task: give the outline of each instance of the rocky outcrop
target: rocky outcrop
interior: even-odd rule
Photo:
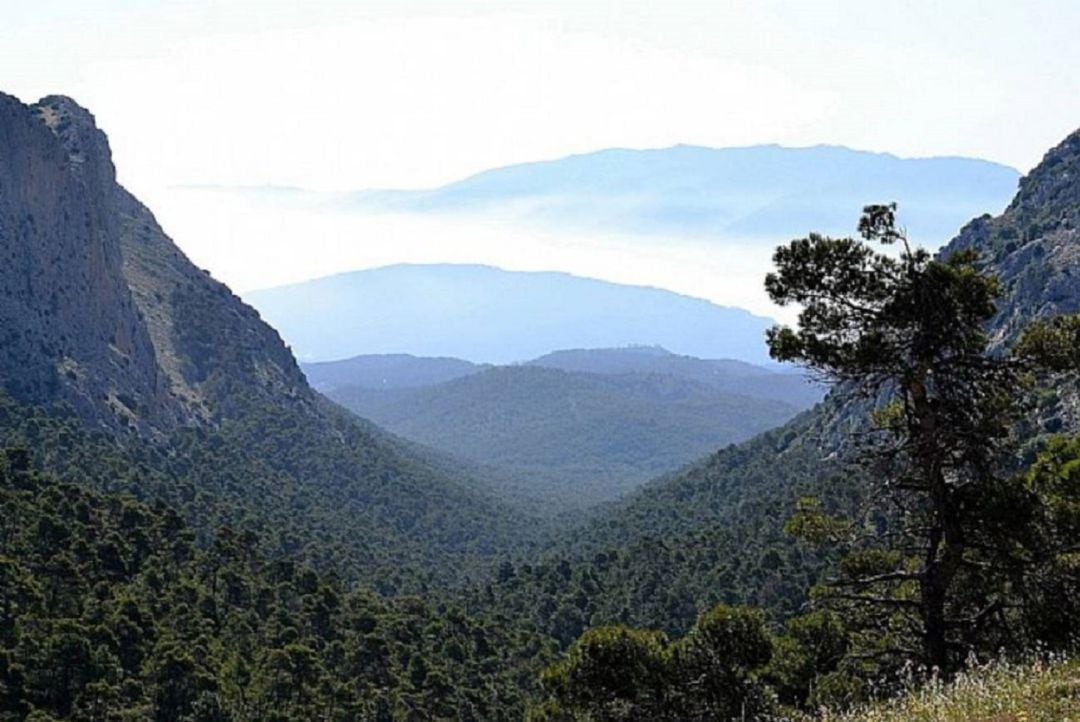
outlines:
[[[1040,164],[1021,180],[1019,192],[1004,213],[996,217],[984,216],[971,221],[943,251],[943,256],[968,247],[977,251],[986,267],[1001,280],[1004,292],[991,328],[998,345],[1003,347],[1014,341],[1030,321],[1080,312],[1080,131],[1076,131],[1045,155]],[[1051,432],[1080,430],[1080,385],[1074,380],[1063,380],[1040,399],[1038,421],[1042,430]]]
[[[172,415],[155,361],[154,349],[121,271],[122,261],[114,202],[115,178],[105,137],[93,127],[93,117],[67,100],[52,98],[30,108],[12,97],[0,95],[0,253],[5,261],[0,266],[0,384],[17,398],[37,403],[61,400],[72,404],[81,416],[114,428],[166,422]]]
[[[992,327],[1000,342],[1006,343],[1014,339],[1019,330],[1031,319],[1080,312],[1080,147],[1080,130],[1047,153],[1040,164],[1021,180],[1019,192],[1004,213],[996,217],[984,216],[971,221],[943,251],[944,256],[959,249],[972,248],[978,251],[985,265],[1000,278],[1004,286],[1004,295]]]
[[[89,112],[67,97],[50,96],[29,107],[11,96],[0,95],[0,304],[0,387],[22,401],[37,404],[66,402],[91,424],[115,431],[161,432],[185,422],[209,422],[231,416],[238,398],[254,394],[281,399],[314,399],[299,369],[279,336],[224,286],[193,265],[166,236],[149,211],[117,183],[108,142]]]
[[[173,395],[192,418],[208,421],[237,417],[240,397],[257,396],[276,403],[313,402],[313,396],[295,360],[276,331],[261,320],[258,313],[205,271],[194,267],[162,230],[149,210],[122,188],[116,196],[123,264],[123,273],[154,346],[158,367]]]

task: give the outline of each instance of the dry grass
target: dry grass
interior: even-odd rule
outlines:
[[[1050,660],[1020,664],[995,663],[972,669],[949,684],[930,684],[914,690],[896,700],[871,706],[854,712],[838,715],[826,713],[820,718],[825,722],[1080,722],[1080,661],[1059,658]]]

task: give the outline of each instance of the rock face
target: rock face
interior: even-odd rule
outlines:
[[[159,227],[151,213],[116,182],[107,141],[88,112],[67,98],[49,97],[32,106],[0,95],[0,443],[31,443],[42,466],[74,483],[165,501],[176,508],[205,540],[224,527],[253,529],[271,554],[285,550],[303,560],[379,586],[380,591],[417,590],[436,574],[441,584],[454,584],[462,565],[509,548],[522,537],[521,518],[491,496],[490,486],[456,463],[395,438],[315,394],[279,335],[225,287],[191,264]],[[79,419],[55,412],[61,403],[73,408]]]
[[[279,336],[224,286],[193,266],[164,234],[149,211],[117,183],[107,138],[96,126],[92,115],[69,98],[52,95],[29,107],[11,96],[0,95],[0,346],[0,388],[27,403],[67,402],[88,423],[114,430],[165,431],[179,423],[228,417],[236,392],[311,398],[303,376]]]
[[[154,348],[123,276],[118,219],[114,209],[115,181],[107,143],[88,113],[64,98],[48,98],[31,108],[8,96],[0,96],[0,252],[5,260],[0,266],[0,335],[0,377],[4,387],[17,398],[38,403],[59,399],[72,403],[80,415],[113,426],[149,416],[167,418],[173,415],[156,365]]]
[[[975,249],[988,269],[1001,280],[1005,291],[992,326],[996,342],[1003,346],[1013,342],[1030,320],[1080,312],[1080,133],[1079,129],[1046,154],[1040,164],[1021,180],[1019,192],[1003,214],[996,217],[983,216],[970,222],[943,251],[943,255],[967,248]],[[1039,424],[1047,432],[1080,430],[1080,387],[1075,383],[1062,383],[1039,407]]]
[[[1001,342],[1011,341],[1028,320],[1080,311],[1080,159],[1080,131],[1076,131],[1048,153],[1041,163],[1027,176],[1021,180],[1019,192],[1003,214],[997,217],[984,216],[970,222],[944,250],[944,255],[967,247],[976,249],[990,269],[998,275],[1005,287],[1005,295],[993,325]]]
[[[188,417],[213,421],[238,416],[238,397],[254,395],[268,401],[311,404],[315,400],[293,356],[276,331],[262,321],[256,311],[244,303],[224,285],[190,263],[160,228],[150,211],[125,190],[119,187],[115,196],[123,263],[123,274],[153,345],[158,369],[169,390]]]

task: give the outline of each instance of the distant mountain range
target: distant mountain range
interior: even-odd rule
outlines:
[[[715,239],[762,239],[775,243],[811,230],[843,235],[854,231],[852,219],[865,203],[898,201],[911,239],[936,246],[952,236],[971,217],[1002,210],[1015,191],[1020,174],[1015,169],[984,160],[960,157],[906,158],[827,145],[799,148],[771,145],[725,148],[679,145],[667,148],[640,150],[614,148],[547,161],[525,163],[489,170],[437,188],[425,190],[370,190],[331,195],[293,188],[218,188],[276,205],[314,206],[348,212],[389,212],[411,214],[479,215],[556,228],[652,235],[698,236]]]
[[[850,236],[861,207],[870,202],[897,201],[910,238],[936,248],[970,218],[1005,207],[1020,178],[1013,168],[977,159],[951,157],[911,159],[832,146],[788,148],[773,145],[722,149],[682,146],[653,150],[614,149],[491,170],[432,190],[378,190],[331,194],[284,188],[216,189],[256,203],[263,212],[311,212],[325,228],[349,234],[349,217],[357,221],[355,245],[343,255],[359,268],[379,264],[379,268],[243,294],[307,361],[334,360],[364,354],[408,353],[494,363],[520,362],[555,349],[658,344],[684,355],[767,362],[761,334],[771,322],[739,313],[734,307],[753,307],[769,315],[761,286],[771,247],[811,231]],[[577,274],[504,272],[482,265],[384,265],[387,253],[366,252],[368,233],[386,233],[384,226],[363,226],[361,218],[393,224],[400,215],[429,222],[422,239],[411,237],[401,259],[428,257],[505,264],[513,247],[529,258],[547,257],[553,267]],[[700,298],[723,299],[724,308],[670,293],[588,280],[582,276],[641,279]],[[479,238],[505,233],[499,252],[469,236],[474,223]],[[580,258],[566,252],[566,243],[599,255]],[[693,277],[697,268],[713,282]],[[343,253],[327,247],[322,254]]]
[[[420,357],[408,354],[377,354],[359,356],[343,360],[302,364],[302,368],[313,388],[323,393],[328,393],[340,388],[355,387],[377,390],[412,388],[434,385],[478,372],[489,366],[449,357]]]
[[[302,361],[325,361],[370,354],[406,353],[421,356],[448,356],[481,363],[511,363],[527,360],[560,348],[585,348],[659,344],[674,352],[706,358],[730,358],[753,363],[768,363],[763,334],[773,323],[770,319],[660,289],[616,284],[554,272],[510,272],[484,265],[398,265],[343,274],[292,285],[247,293],[244,297],[279,331]]]
[[[582,349],[557,351],[528,362],[532,365],[574,372],[617,375],[634,373],[641,374],[667,375],[705,384],[724,392],[765,399],[782,401],[799,409],[808,408],[822,399],[825,390],[823,385],[812,383],[799,369],[773,366],[767,368],[731,359],[705,359],[675,354],[659,346],[618,349]]]
[[[524,365],[574,372],[605,375],[644,374],[666,375],[702,383],[723,391],[759,398],[776,399],[800,409],[808,408],[822,399],[826,387],[809,379],[799,369],[772,365],[765,367],[731,359],[705,359],[675,354],[660,346],[639,346],[614,348],[572,349],[555,351],[528,361]],[[480,364],[449,357],[423,357],[406,354],[376,354],[359,356],[338,361],[303,363],[302,368],[313,388],[331,396],[337,389],[356,387],[371,390],[405,389],[432,386],[493,368],[491,364]]]
[[[811,229],[834,235],[854,232],[852,219],[865,203],[898,201],[910,238],[934,246],[950,239],[969,218],[1004,208],[1016,190],[1020,174],[1015,168],[984,160],[964,157],[908,158],[829,145],[796,148],[773,145],[721,148],[678,145],[666,148],[644,150],[613,148],[546,161],[530,162],[492,169],[430,190],[365,190],[347,193],[321,193],[299,188],[263,187],[189,186],[193,190],[226,192],[276,206],[309,207],[347,212],[476,215],[556,228],[649,235],[699,236],[716,239],[761,239],[776,243]]]
[[[810,383],[801,373],[774,370],[732,360],[707,360],[676,355],[656,346],[555,352],[521,365],[494,367],[445,358],[421,358],[405,355],[370,356],[302,366],[312,385],[346,407],[400,435],[494,469],[510,495],[553,512],[581,508],[617,497],[656,475],[675,470],[719,448],[779,424],[821,399],[824,388]]]

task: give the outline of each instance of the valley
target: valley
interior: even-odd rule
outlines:
[[[580,510],[621,497],[649,479],[677,470],[718,448],[741,441],[780,424],[819,400],[825,391],[794,370],[774,370],[736,361],[709,361],[673,354],[661,348],[630,348],[556,352],[519,365],[493,367],[472,365],[460,360],[375,356],[302,366],[310,381],[331,399],[398,435],[479,464],[488,465],[509,481],[504,493],[547,515]]]
[[[191,261],[146,207],[118,181],[109,140],[90,111],[64,95],[29,103],[0,93],[0,598],[0,720],[589,720],[830,719],[902,689],[913,666],[951,677],[1003,654],[1075,654],[1077,564],[1080,358],[1080,130],[1049,151],[998,216],[983,207],[1018,181],[1010,168],[968,158],[912,160],[833,147],[609,151],[494,170],[433,190],[335,195],[335,212],[492,213],[511,203],[537,224],[589,223],[630,225],[645,238],[670,226],[670,205],[687,198],[682,219],[696,234],[737,227],[778,245],[764,288],[777,305],[794,305],[798,326],[672,291],[551,271],[513,271],[476,263],[397,263],[239,294]],[[856,238],[822,235],[882,194],[902,204],[865,206]],[[814,173],[843,179],[800,192]],[[637,197],[652,177],[663,203]],[[792,222],[811,235],[779,245]],[[904,201],[915,219],[908,242]]]

